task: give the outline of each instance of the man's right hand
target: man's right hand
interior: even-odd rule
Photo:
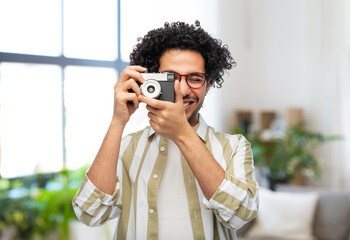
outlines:
[[[127,66],[121,74],[119,79],[115,85],[114,90],[114,110],[112,123],[113,122],[120,124],[124,126],[129,120],[131,115],[135,112],[138,107],[139,103],[138,96],[141,95],[141,91],[138,85],[135,80],[141,83],[145,81],[142,76],[140,72],[144,72],[148,70],[144,67],[138,66]]]

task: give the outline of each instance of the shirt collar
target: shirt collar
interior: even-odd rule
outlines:
[[[192,127],[196,132],[199,137],[200,137],[203,142],[206,142],[207,140],[205,138],[207,131],[208,126],[207,124],[201,115],[199,113],[199,123]],[[152,135],[156,133],[153,128],[149,126],[149,129],[148,138],[152,136]]]
[[[194,128],[196,131],[199,137],[201,138],[203,142],[206,142],[207,140],[206,138],[208,126],[203,117],[199,114],[199,123],[194,127],[198,126],[196,130],[196,128]]]

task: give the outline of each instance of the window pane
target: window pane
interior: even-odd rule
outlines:
[[[216,26],[215,18],[216,19],[215,13],[216,1],[206,0],[191,0],[193,1],[183,0],[172,1],[156,0],[145,1],[139,0],[121,0],[122,9],[121,14],[121,22],[123,23],[121,26],[121,56],[124,61],[129,61],[129,55],[137,41],[137,38],[145,35],[149,30],[163,26],[164,22],[184,21],[194,25],[195,20],[199,20],[202,26],[211,33]]]
[[[117,0],[102,0],[98,1],[94,0],[75,0],[73,1],[64,1],[64,55],[68,57],[79,58],[84,58],[102,60],[115,60],[117,56]]]
[[[116,74],[115,70],[107,68],[79,67],[70,66],[65,69],[65,81],[64,85],[65,97],[66,119],[66,144],[67,168],[72,169],[76,169],[87,163],[91,163],[96,155],[109,126],[113,112],[114,87],[116,80]]]
[[[30,64],[6,63],[0,65],[1,76],[0,95],[0,102],[1,106],[0,113],[0,133],[1,153],[0,170],[2,177],[13,177],[31,174],[38,172],[49,172],[61,170],[63,165],[62,142],[62,110],[61,71],[58,66]]]
[[[47,55],[57,56],[61,54],[61,0],[53,0],[49,1],[45,0],[0,0],[0,51],[5,52],[10,52],[30,54]]]

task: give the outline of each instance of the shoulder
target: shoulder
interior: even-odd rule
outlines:
[[[221,147],[225,149],[231,149],[231,151],[235,151],[238,147],[250,148],[250,142],[241,134],[231,134],[222,132],[217,130],[213,127],[207,124],[202,116],[200,114],[200,124],[198,129],[197,132],[204,142],[208,143],[214,148],[218,147],[220,148]]]
[[[214,128],[210,126],[208,126],[207,133],[209,140],[215,139],[221,143],[225,143],[229,144],[233,147],[234,146],[242,145],[242,144],[246,145],[246,144],[250,145],[250,142],[241,134],[230,134],[219,131]]]
[[[230,161],[234,158],[243,160],[240,162],[243,162],[251,158],[251,147],[250,143],[243,135],[239,134],[230,134],[215,130],[213,127],[208,127],[207,132],[207,140],[206,145],[213,155],[217,160],[222,157],[226,160],[226,165],[229,165]]]

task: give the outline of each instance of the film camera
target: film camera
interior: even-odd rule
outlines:
[[[141,73],[141,74],[145,80],[146,81],[142,84],[138,82],[137,82],[140,86],[141,91],[143,95],[151,98],[155,98],[161,100],[173,102],[175,101],[174,84],[174,73],[165,72],[163,73]]]

